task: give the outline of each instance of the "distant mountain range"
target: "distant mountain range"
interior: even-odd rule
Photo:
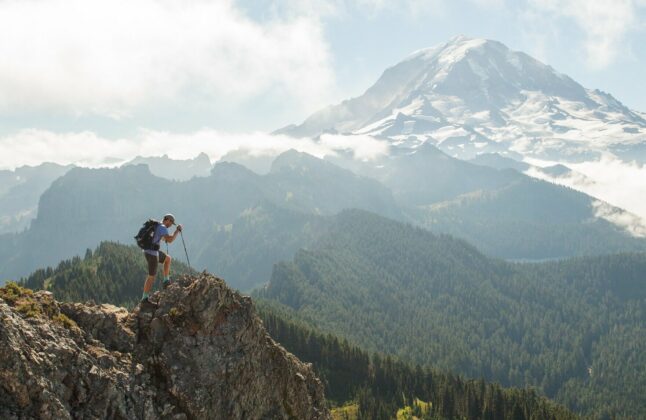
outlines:
[[[54,181],[76,166],[74,165],[61,165],[54,163],[45,163],[35,166],[24,166],[11,170],[0,170],[0,234],[7,233],[16,233],[28,228],[31,222],[37,215],[38,202],[42,193],[49,188]],[[167,155],[159,157],[143,157],[139,156],[123,165],[135,165],[142,164],[147,165],[153,174],[165,179],[181,181],[200,176],[204,177],[209,175],[213,165],[206,154],[202,153],[193,159],[181,160],[170,159]]]
[[[37,166],[23,166],[11,171],[7,170],[0,171],[0,234],[21,231],[27,228],[31,220],[36,217],[38,201],[41,195],[52,183],[56,179],[63,175],[72,168],[72,164],[64,166],[52,163],[44,163]]]
[[[188,180],[194,177],[204,177],[209,175],[212,168],[212,164],[208,156],[204,153],[201,153],[193,159],[179,160],[170,158],[166,155],[159,157],[146,157],[138,156],[124,165],[135,165],[144,164],[148,166],[151,173],[162,178],[173,180],[182,181]]]
[[[425,145],[414,154],[404,154],[383,158],[378,175],[370,171],[375,167],[356,168],[360,175],[329,162],[303,153],[288,151],[275,158],[269,174],[259,175],[235,163],[217,163],[208,177],[197,177],[181,182],[155,177],[144,164],[111,169],[93,169],[75,168],[54,182],[40,199],[37,217],[26,232],[0,236],[0,280],[25,276],[37,267],[54,264],[62,259],[81,254],[105,239],[129,243],[143,221],[170,211],[187,227],[185,235],[194,266],[226,275],[233,287],[249,290],[266,282],[274,264],[310,244],[326,231],[330,216],[349,208],[365,209],[381,215],[466,239],[490,255],[514,259],[547,259],[646,249],[646,241],[596,214],[598,200],[573,190],[530,178],[511,169],[499,170],[451,158],[431,145]],[[626,213],[606,204],[603,216]],[[183,259],[182,250],[175,245],[171,252]]]
[[[130,243],[142,223],[149,218],[158,218],[172,210],[179,223],[186,223],[185,235],[189,252],[196,256],[213,254],[208,247],[214,234],[226,231],[240,216],[249,219],[249,210],[262,203],[272,203],[282,209],[313,215],[333,215],[345,208],[365,208],[395,218],[400,218],[401,211],[395,202],[390,191],[373,179],[365,178],[314,157],[291,151],[283,154],[276,159],[269,174],[261,176],[235,163],[217,163],[208,177],[196,177],[184,182],[171,181],[152,175],[147,166],[140,165],[109,169],[95,169],[75,168],[59,179],[41,196],[37,218],[33,220],[29,229],[18,234],[8,234],[0,237],[0,279],[4,280],[25,275],[37,267],[54,264],[62,259],[83,253],[88,248],[93,248],[104,239]],[[283,255],[285,251],[272,242],[260,242],[248,244],[255,247],[271,246]],[[198,258],[192,262],[202,269],[213,263]],[[252,286],[265,282],[264,278],[254,280]],[[269,261],[266,270],[267,275],[274,261]],[[302,241],[294,241],[295,246],[302,246]],[[217,272],[224,267],[210,267]],[[232,281],[237,288],[242,284]]]
[[[646,114],[628,108],[607,93],[586,89],[575,81],[524,53],[512,51],[499,42],[459,36],[442,45],[418,51],[384,72],[377,82],[362,95],[316,112],[301,124],[285,127],[277,132],[299,137],[306,136],[314,137],[327,132],[346,134],[368,134],[413,149],[424,143],[435,145],[451,156],[469,160],[482,153],[498,153],[515,158],[532,157],[545,160],[574,161],[590,160],[610,152],[624,159],[646,162]]]
[[[570,169],[558,165],[547,168],[534,168],[530,165],[497,155],[487,160],[489,165],[480,164],[485,158],[475,159],[476,164],[448,156],[431,144],[426,143],[417,147],[413,153],[405,146],[392,146],[390,154],[367,162],[358,162],[340,157],[333,158],[336,163],[353,168],[357,173],[377,179],[392,191],[395,198],[406,214],[407,220],[437,232],[444,232],[466,239],[488,254],[504,258],[521,259],[543,259],[596,254],[632,249],[644,249],[646,230],[644,223],[637,216],[580,192],[521,174],[518,169],[530,168],[536,171],[549,171],[554,174],[576,175]]]

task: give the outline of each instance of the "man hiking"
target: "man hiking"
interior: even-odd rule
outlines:
[[[172,235],[169,232],[170,226],[175,225],[175,217],[171,214],[166,214],[163,218],[161,223],[156,226],[154,232],[152,239],[152,245],[151,249],[144,249],[144,254],[147,262],[148,270],[148,275],[145,281],[141,304],[150,304],[148,298],[153,286],[157,271],[158,263],[163,264],[163,287],[166,288],[170,283],[170,273],[171,257],[159,249],[161,240],[171,244],[182,230],[182,225],[178,225]]]

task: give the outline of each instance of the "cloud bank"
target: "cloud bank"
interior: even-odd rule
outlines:
[[[646,219],[643,219],[632,213],[620,210],[604,202],[596,200],[598,201],[593,202],[593,207],[596,217],[602,218],[614,224],[623,228],[634,237],[646,237]]]
[[[212,100],[243,101],[269,91],[307,106],[317,106],[327,99],[334,85],[331,57],[320,22],[304,16],[258,23],[244,15],[231,0],[140,0],[136,1],[64,0],[23,0],[19,1],[0,1],[0,55],[4,63],[0,66],[0,112],[7,114],[54,111],[74,116],[92,114],[120,119],[142,110],[179,102],[208,104]]]
[[[134,138],[113,140],[101,137],[90,131],[74,133],[57,133],[43,130],[29,129],[4,137],[0,137],[0,169],[12,169],[24,165],[37,165],[43,162],[52,162],[90,167],[117,166],[138,156],[161,156],[165,154],[174,159],[190,159],[204,151],[212,161],[216,161],[229,152],[242,151],[254,156],[273,156],[290,149],[308,153],[320,158],[335,154],[340,150],[351,151],[357,160],[372,160],[388,152],[388,143],[368,136],[323,135],[319,142],[308,138],[298,139],[281,135],[272,135],[259,132],[251,133],[231,133],[210,129],[204,129],[189,133],[175,133],[151,130],[141,130]]]
[[[595,204],[594,210],[598,217],[604,218],[624,228],[635,235],[646,236],[646,165],[641,165],[635,162],[626,162],[610,154],[606,154],[600,160],[577,163],[563,163],[574,171],[570,176],[554,178],[538,171],[528,171],[528,175],[578,190],[604,201]],[[549,166],[560,162],[550,162],[533,159],[526,159],[527,162],[538,166]],[[606,203],[628,211],[632,214],[613,211]]]
[[[588,185],[584,184],[580,185],[575,183],[570,186],[579,189],[588,194],[602,199],[612,204],[632,212],[646,220],[646,165],[641,165],[635,162],[625,162],[611,155],[606,155],[600,160],[567,165],[574,170],[583,174],[596,182]]]

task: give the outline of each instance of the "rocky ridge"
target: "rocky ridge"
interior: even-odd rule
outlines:
[[[35,292],[10,284],[0,290],[0,419],[38,418],[185,419],[251,419],[270,418],[329,419],[330,415],[326,405],[321,382],[316,378],[311,365],[302,363],[270,338],[254,311],[251,299],[229,289],[223,280],[205,273],[199,275],[182,277],[167,289],[150,297],[157,305],[132,311],[106,304],[57,302],[49,292]]]

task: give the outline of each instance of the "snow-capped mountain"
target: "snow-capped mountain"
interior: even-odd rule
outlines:
[[[607,93],[586,89],[575,81],[524,53],[512,51],[499,42],[459,36],[440,46],[415,52],[403,61],[385,71],[378,81],[361,96],[318,111],[300,125],[287,127],[278,131],[295,136],[316,136],[325,132],[371,135],[388,139],[394,144],[412,147],[429,142],[452,156],[468,159],[482,153],[499,153],[517,158],[526,157],[558,161],[578,161],[594,159],[607,151],[626,159],[646,162],[646,114],[631,110]]]

